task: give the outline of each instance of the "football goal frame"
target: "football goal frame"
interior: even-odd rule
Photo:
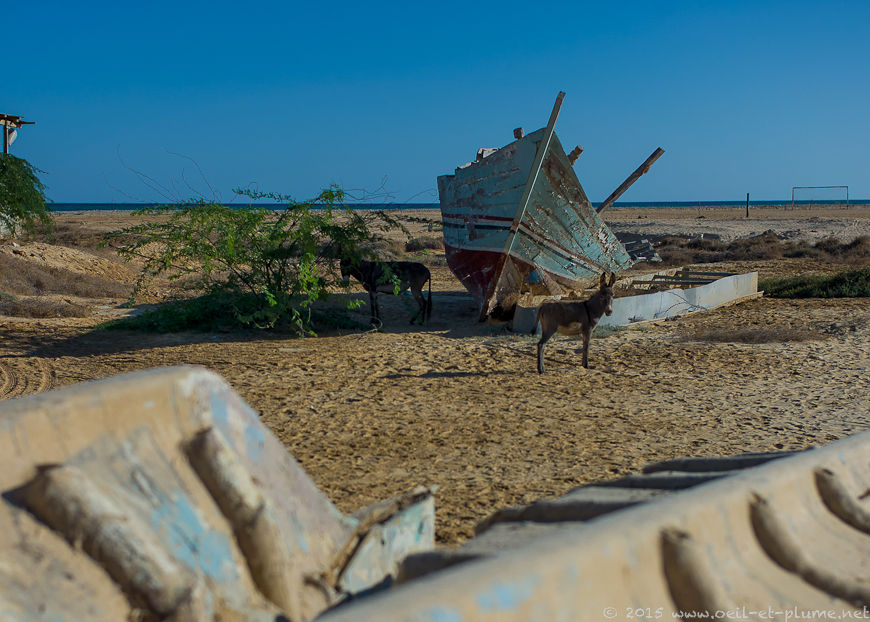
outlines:
[[[829,185],[827,186],[796,186],[792,187],[791,207],[795,208],[795,191],[798,190],[831,189],[845,189],[845,207],[849,206],[849,185]]]

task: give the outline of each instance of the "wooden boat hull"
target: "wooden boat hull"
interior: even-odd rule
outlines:
[[[454,174],[441,176],[438,180],[446,254],[449,267],[479,303],[483,317],[500,305],[504,307],[524,292],[555,295],[588,286],[603,272],[620,272],[634,263],[628,253],[591,205],[557,137],[543,128],[520,139],[471,164],[457,168]],[[545,155],[537,152],[546,147]]]

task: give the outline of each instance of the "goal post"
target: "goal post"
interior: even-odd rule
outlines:
[[[830,185],[826,186],[796,186],[792,187],[792,191],[791,206],[794,208],[796,204],[796,191],[805,191],[820,190],[824,191],[841,190],[845,190],[845,204],[847,208],[849,205],[849,189],[848,185]],[[819,203],[831,202],[832,203],[839,203],[843,200],[838,198],[839,199],[833,201],[828,198],[822,198],[817,200],[813,199],[803,199],[804,201],[808,200],[811,204],[815,201]],[[821,193],[826,195],[826,192]],[[801,194],[808,194],[806,193],[798,193]]]

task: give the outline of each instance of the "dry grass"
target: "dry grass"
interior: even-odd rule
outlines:
[[[830,237],[820,240],[813,245],[803,240],[789,241],[780,239],[772,232],[767,232],[758,236],[740,239],[729,242],[702,238],[687,239],[678,237],[667,237],[660,240],[656,247],[658,254],[662,257],[663,265],[679,265],[730,261],[763,260],[807,257],[852,264],[857,266],[870,265],[870,236],[861,236],[848,243],[842,243],[836,238]]]
[[[407,241],[404,246],[405,252],[412,253],[419,252],[425,250],[443,250],[444,248],[443,238],[432,236],[420,236]]]
[[[381,238],[373,241],[368,246],[368,250],[370,250],[381,260],[385,261],[398,260],[403,258],[405,254],[405,244],[402,240],[392,239],[385,239]]]
[[[43,318],[88,317],[91,313],[90,309],[82,305],[63,301],[54,301],[48,300],[43,297],[24,297],[18,298],[3,294],[0,298],[0,315],[16,317]]]
[[[771,327],[733,328],[711,328],[707,327],[696,329],[693,334],[684,336],[682,341],[703,341],[725,343],[751,343],[749,344],[800,342],[826,339],[829,336],[810,329],[773,326]]]
[[[124,298],[130,295],[130,286],[93,276],[44,265],[38,265],[33,262],[0,253],[0,291],[23,295],[63,294],[86,298]]]

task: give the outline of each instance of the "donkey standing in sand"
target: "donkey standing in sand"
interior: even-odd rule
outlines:
[[[357,261],[345,258],[340,261],[341,274],[346,283],[351,275],[360,282],[365,290],[369,293],[373,319],[380,321],[380,313],[377,298],[378,293],[399,294],[409,289],[418,305],[418,311],[411,319],[411,325],[419,318],[421,324],[428,320],[432,309],[431,276],[429,269],[421,263],[404,261],[373,262],[361,260]],[[428,300],[424,299],[422,291],[428,280]]]
[[[544,372],[543,357],[545,343],[557,332],[564,335],[583,335],[582,365],[588,369],[588,350],[590,338],[593,330],[603,315],[612,315],[613,286],[616,280],[616,275],[612,273],[608,281],[606,274],[602,272],[598,291],[586,301],[563,301],[543,303],[539,308],[536,320],[531,332],[534,333],[539,322],[541,326],[541,338],[537,345],[537,365],[539,374]]]

